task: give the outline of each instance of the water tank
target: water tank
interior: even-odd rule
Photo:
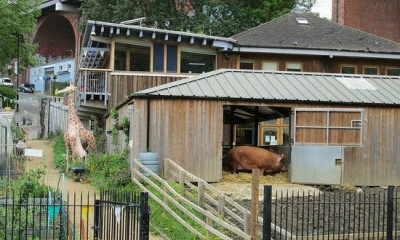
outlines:
[[[139,156],[139,160],[141,163],[142,164],[149,169],[154,173],[158,175],[159,175],[159,166],[160,158],[158,153],[154,152],[140,152]],[[143,175],[148,176],[149,176],[149,174],[143,170],[141,168],[140,171]]]

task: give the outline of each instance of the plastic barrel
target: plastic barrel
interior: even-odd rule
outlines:
[[[158,175],[159,175],[159,163],[160,158],[158,153],[154,152],[140,152],[139,156],[139,160],[143,165],[149,169],[154,173]],[[144,171],[145,170],[140,169],[140,171],[143,175],[147,176],[151,175]]]

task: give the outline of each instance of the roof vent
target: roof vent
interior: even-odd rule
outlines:
[[[305,18],[296,18],[297,23],[301,25],[309,25],[309,23],[307,19]]]
[[[376,90],[378,89],[367,80],[362,77],[357,78],[347,77],[336,77],[337,80],[341,83],[347,88],[351,90]]]

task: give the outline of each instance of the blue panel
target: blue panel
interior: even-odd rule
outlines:
[[[168,45],[167,48],[167,72],[177,72],[177,46],[172,45]]]
[[[162,44],[156,44],[155,42],[154,47],[153,64],[153,71],[158,72],[163,72],[164,70],[164,45]]]

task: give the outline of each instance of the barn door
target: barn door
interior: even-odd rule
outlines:
[[[342,183],[344,155],[343,147],[333,146],[323,146],[293,146],[292,151],[290,171],[291,178],[291,182],[295,183],[316,184],[338,185]]]

